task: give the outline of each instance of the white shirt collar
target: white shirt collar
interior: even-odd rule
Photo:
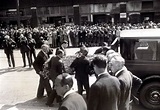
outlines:
[[[98,77],[104,74],[106,74],[106,72],[105,72],[98,74]]]
[[[123,70],[127,68],[124,66],[123,67],[123,68],[116,72],[115,75],[116,76]]]
[[[104,74],[108,73],[107,68],[102,72],[103,73],[98,74],[98,77]]]
[[[72,88],[64,94],[63,99],[65,98],[70,94],[74,92],[75,92],[73,88]]]

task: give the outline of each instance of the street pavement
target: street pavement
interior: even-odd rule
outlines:
[[[4,50],[0,50],[0,110],[52,110],[57,110],[58,104],[54,104],[56,105],[53,107],[47,107],[45,104],[47,100],[47,97],[40,99],[36,99],[36,94],[38,85],[39,77],[35,72],[33,68],[34,67],[30,68],[27,65],[24,69],[23,67],[23,63],[21,55],[19,50],[14,50],[15,62],[16,67],[14,69],[12,68],[8,68],[7,58],[6,57],[3,51]],[[73,48],[71,49],[67,49],[67,55],[72,55],[80,49],[77,48]],[[93,47],[89,53],[90,54],[94,54],[91,52],[94,52],[94,48]],[[74,80],[74,88],[77,89],[76,84],[76,80]],[[89,79],[95,80],[95,78],[94,76]],[[36,50],[36,54],[37,53],[41,50]],[[55,48],[54,51],[52,52],[55,52]]]
[[[45,104],[47,100],[47,97],[45,97],[41,99],[37,99],[36,96],[37,89],[38,85],[39,77],[35,72],[33,68],[34,67],[30,68],[27,65],[24,69],[23,67],[23,63],[21,55],[19,50],[14,50],[14,52],[16,67],[14,68],[9,68],[8,66],[7,59],[3,51],[4,50],[0,50],[0,110],[52,110],[57,110],[58,108],[58,104],[54,103],[54,107],[47,107]],[[80,49],[76,48],[71,48],[67,49],[67,55],[73,55]],[[89,48],[89,55],[93,54],[97,47],[91,47],[93,48]],[[97,79],[93,76],[91,76],[90,79],[90,85]],[[137,106],[133,109],[136,110],[147,110],[140,106]],[[76,81],[74,78],[74,86],[75,90],[77,90]],[[41,50],[36,50],[36,54],[37,53]],[[54,51],[55,53],[55,48]]]

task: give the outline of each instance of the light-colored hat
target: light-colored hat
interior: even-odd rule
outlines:
[[[8,39],[11,37],[8,35],[7,35],[3,38]]]

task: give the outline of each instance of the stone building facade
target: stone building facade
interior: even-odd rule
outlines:
[[[37,19],[39,24],[46,23],[52,24],[53,23],[71,23],[78,19],[80,23],[85,23],[89,22],[94,23],[102,23],[100,22],[113,23],[126,22],[137,23],[142,22],[147,19],[156,22],[160,22],[160,0],[65,0],[34,0],[36,1],[30,0],[27,3],[27,0],[19,0],[20,19],[22,23],[27,24],[31,23],[31,22],[33,15],[35,19]],[[16,0],[9,0],[7,1],[12,3],[11,4],[4,7],[5,2],[0,5],[2,5],[0,9],[0,22],[15,23],[16,23],[17,17],[17,9]]]

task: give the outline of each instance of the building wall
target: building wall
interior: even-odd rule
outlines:
[[[26,8],[34,6],[38,7],[42,7],[42,6],[46,7],[59,6],[64,6],[75,5],[80,4],[78,5],[91,4],[97,4],[101,3],[99,4],[108,3],[114,3],[124,1],[131,1],[129,0],[19,0],[20,7],[22,8]],[[16,8],[16,1],[18,0],[1,0],[0,3],[0,10],[12,8]]]
[[[150,0],[148,1],[153,1],[153,8],[143,9],[142,5],[144,0],[116,0],[108,0],[106,4],[106,0],[63,0],[46,0],[44,4],[44,0],[29,0],[27,3],[26,0],[21,0],[20,4],[20,10],[23,14],[22,13],[21,18],[23,18],[23,20],[28,19],[30,19],[31,15],[31,7],[35,6],[36,8],[37,15],[41,22],[45,21],[50,17],[62,17],[66,19],[65,22],[73,21],[68,19],[72,19],[74,15],[73,14],[74,10],[73,8],[73,4],[82,4],[80,5],[79,6],[80,14],[83,19],[93,22],[93,16],[96,15],[102,15],[102,14],[107,16],[110,15],[113,19],[115,15],[118,16],[120,16],[117,14],[120,14],[120,5],[123,4],[121,3],[126,4],[126,11],[127,17],[130,17],[130,15],[142,14],[143,17],[146,17],[145,13],[147,13],[149,12],[154,15],[154,19],[157,23],[158,22],[160,21],[160,0]],[[0,12],[0,20],[3,20],[3,18],[7,19],[7,17],[11,19],[14,17],[16,18],[16,14],[7,15],[13,12],[8,12],[8,10],[3,10],[1,11]],[[139,21],[143,21],[144,18],[139,18],[138,17]],[[26,3],[26,6],[22,5],[21,6],[22,3]],[[15,5],[15,4],[12,2],[16,0],[11,0],[13,1],[9,1]],[[145,0],[147,1],[149,0]]]
[[[131,12],[140,12],[142,8],[141,1],[130,1],[127,3],[127,7],[126,8],[128,9],[126,9],[128,13]]]
[[[154,0],[154,10],[159,12],[160,10],[160,0]]]

